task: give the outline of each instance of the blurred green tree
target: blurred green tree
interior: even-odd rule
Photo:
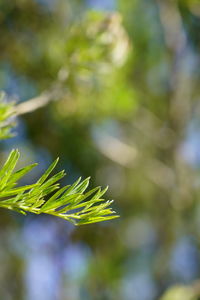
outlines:
[[[199,222],[200,218],[199,189],[199,61],[199,43],[200,5],[196,0],[154,0],[100,1],[96,0],[78,1],[17,0],[0,2],[0,66],[0,84],[12,98],[16,97],[21,100],[17,106],[21,133],[13,143],[14,149],[18,143],[23,161],[31,161],[34,155],[40,153],[44,162],[48,162],[47,156],[55,158],[59,155],[63,166],[70,169],[71,182],[80,175],[86,178],[91,174],[95,185],[110,185],[109,193],[117,200],[115,204],[122,217],[118,221],[85,227],[72,232],[68,241],[73,251],[63,244],[62,228],[58,234],[59,258],[68,249],[68,264],[59,275],[62,279],[55,290],[59,290],[59,296],[52,296],[53,300],[57,298],[75,300],[84,299],[107,300],[153,300],[165,297],[193,296],[193,281],[199,278]],[[13,231],[18,232],[18,237],[22,236],[24,227],[28,228],[29,217],[25,227],[20,218],[15,219],[4,213],[1,220],[7,234],[1,233],[0,261],[8,263],[1,269],[6,278],[14,278],[18,269],[17,284],[22,286],[18,290],[13,281],[0,277],[0,283],[3,287],[0,295],[2,299],[44,299],[45,295],[39,295],[39,286],[42,276],[37,277],[38,295],[24,291],[31,288],[25,271],[30,261],[38,271],[35,261],[37,251],[30,255],[28,261],[24,259],[24,245],[19,252],[13,239]],[[40,246],[47,257],[49,252],[58,251],[51,245],[46,248],[36,239],[32,243]],[[70,259],[74,262],[74,253],[78,252],[76,262],[84,255],[76,273],[69,263]],[[94,8],[102,9],[106,7],[118,12],[95,12]],[[10,148],[10,144],[2,144],[2,150]],[[8,293],[7,282],[13,286]]]

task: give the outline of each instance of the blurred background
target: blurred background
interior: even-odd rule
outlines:
[[[22,152],[19,167],[36,161],[40,165],[31,172],[25,183],[34,182],[56,157],[60,157],[58,170],[65,168],[68,174],[62,183],[71,183],[78,177],[92,176],[91,186],[110,186],[106,195],[107,199],[115,199],[114,208],[120,215],[120,219],[87,226],[76,227],[65,221],[44,215],[38,216],[30,215],[26,217],[1,209],[0,218],[0,299],[9,300],[191,300],[199,299],[200,254],[199,250],[200,226],[200,34],[200,2],[196,0],[54,0],[0,0],[0,89],[6,92],[8,101],[15,101],[20,104],[20,115],[17,119],[16,136],[0,144],[0,159],[2,164],[10,149],[17,148]]]

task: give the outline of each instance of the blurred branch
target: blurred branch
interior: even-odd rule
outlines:
[[[167,45],[173,52],[177,53],[177,54],[181,52],[184,47],[185,49],[186,43],[186,36],[184,30],[183,32],[182,22],[179,10],[178,9],[176,1],[166,0],[167,1],[157,0],[158,5],[160,14],[160,19],[163,27],[165,40]]]
[[[51,94],[47,93],[45,93],[38,96],[28,100],[19,104],[15,107],[15,111],[17,115],[21,115],[24,114],[29,113],[38,109],[44,106],[50,102],[53,98]]]
[[[110,135],[106,133],[100,132],[102,133],[98,133],[98,137],[95,141],[97,147],[100,152],[105,156],[110,159],[114,162],[122,166],[126,167],[130,167],[133,163],[136,158],[138,153],[137,149],[121,141],[117,138]]]
[[[170,83],[172,95],[170,101],[170,112],[172,124],[175,128],[174,129],[179,131],[183,129],[187,121],[189,116],[190,106],[190,100],[192,88],[191,73],[192,67],[195,62],[191,60],[191,51],[187,42],[186,34],[183,26],[182,21],[181,15],[176,2],[171,0],[161,1],[163,0],[157,0],[158,5],[160,14],[160,19],[163,27],[163,31],[166,44],[171,52],[172,58],[172,67],[170,79]]]
[[[124,167],[129,168],[133,168],[137,160],[137,164],[140,164],[141,160],[144,164],[144,158],[140,156],[138,150],[134,146],[130,146],[117,138],[110,135],[106,133],[100,132],[97,137],[95,143],[99,151],[106,157],[116,163]],[[155,184],[165,189],[173,188],[174,180],[174,174],[171,168],[167,166],[167,165],[156,159],[150,159],[145,162],[146,168],[145,174],[148,178],[150,180]]]
[[[182,138],[188,124],[190,122],[192,106],[191,104],[195,81],[192,75],[196,64],[196,60],[191,49],[184,29],[182,17],[176,1],[168,0],[165,1],[157,0],[160,14],[160,18],[163,28],[164,37],[167,45],[171,52],[172,58],[170,81],[171,92],[169,100],[169,115],[170,127],[174,133],[174,137],[172,147],[172,157],[171,157],[176,175],[176,181],[178,194],[173,196],[173,203],[178,198],[187,200],[190,199],[193,184],[188,175],[189,171],[187,166],[180,155],[180,149],[183,141]]]
[[[56,101],[58,99],[62,97],[62,96],[66,91],[60,84],[60,82],[58,82],[51,88],[47,91],[43,92],[42,94],[38,96],[21,103],[15,106],[14,110],[15,110],[16,115],[20,115],[32,112],[42,107],[43,107],[52,101]]]

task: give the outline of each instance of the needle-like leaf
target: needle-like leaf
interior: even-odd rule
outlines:
[[[12,210],[25,214],[29,212],[37,214],[44,213],[59,217],[71,222],[76,225],[88,224],[113,219],[118,217],[113,210],[109,207],[112,201],[105,201],[101,198],[108,188],[102,190],[98,187],[85,192],[89,184],[90,178],[86,178],[82,182],[80,177],[74,184],[60,188],[59,180],[65,176],[64,170],[52,176],[51,173],[57,164],[58,159],[50,165],[50,166],[39,179],[36,183],[29,185],[18,187],[16,187],[17,181],[34,168],[36,164],[34,164],[25,167],[17,171],[14,171],[20,155],[18,150],[12,150],[6,162],[0,171],[0,207],[6,208]]]

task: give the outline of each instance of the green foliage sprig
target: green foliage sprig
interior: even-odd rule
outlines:
[[[0,94],[0,140],[9,138],[13,136],[13,135],[11,132],[11,130],[15,124],[10,120],[10,118],[14,113],[14,103],[12,102],[8,103],[5,99],[5,95],[2,91]]]
[[[107,189],[101,190],[100,186],[86,192],[85,192],[89,184],[89,178],[82,181],[80,177],[73,185],[68,185],[60,188],[58,181],[65,176],[65,172],[62,171],[52,176],[50,174],[57,164],[58,160],[54,161],[46,171],[35,184],[16,187],[18,180],[23,177],[37,165],[35,164],[29,165],[15,172],[14,170],[20,155],[18,150],[12,150],[6,162],[0,171],[0,207],[10,209],[25,214],[28,212],[39,214],[43,213],[53,215],[64,219],[71,222],[76,225],[88,224],[116,218],[118,217],[113,210],[109,207],[112,201],[105,201],[102,198]]]

